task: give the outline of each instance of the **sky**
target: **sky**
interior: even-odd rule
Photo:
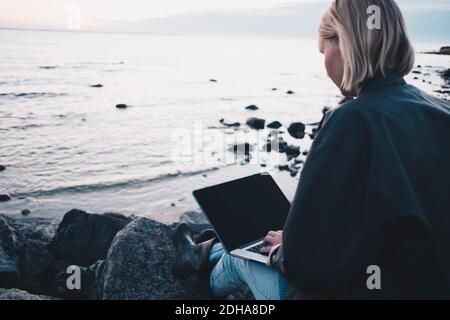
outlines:
[[[0,0],[0,28],[53,29],[63,30],[72,29],[87,31],[113,31],[163,33],[251,34],[301,36],[314,36],[320,16],[332,0]],[[422,41],[450,41],[450,0],[397,0],[404,13],[412,35]]]

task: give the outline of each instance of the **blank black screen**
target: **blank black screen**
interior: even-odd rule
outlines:
[[[271,176],[267,174],[259,174],[199,190],[193,192],[195,198],[202,209],[209,219],[221,241],[228,250],[231,251],[251,242],[262,238],[271,230],[275,231],[282,230],[290,208],[290,203]]]

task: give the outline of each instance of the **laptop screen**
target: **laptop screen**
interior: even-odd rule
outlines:
[[[276,183],[269,174],[259,174],[214,186],[199,190],[193,191],[194,196],[211,223],[220,239],[228,251],[234,250],[266,236],[267,232],[271,230],[275,231],[282,230],[290,208],[290,203]]]

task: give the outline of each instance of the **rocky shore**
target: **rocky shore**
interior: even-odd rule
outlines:
[[[41,218],[15,219],[0,214],[0,300],[97,299],[128,299],[137,300],[188,299],[209,299],[200,281],[196,277],[180,282],[172,276],[171,265],[176,253],[172,243],[172,235],[176,225],[165,225],[143,217],[131,218],[112,213],[92,214],[80,210],[74,209],[65,214],[61,222]],[[181,220],[190,224],[198,234],[208,226],[200,213],[188,212],[182,215]],[[79,270],[80,277],[80,289],[75,288],[70,290],[67,284],[69,278],[72,274],[71,270]],[[246,287],[228,299],[249,299],[253,298]]]

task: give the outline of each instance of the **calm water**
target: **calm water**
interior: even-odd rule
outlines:
[[[0,176],[0,193],[7,192],[14,196],[12,201],[0,204],[0,213],[18,215],[22,209],[30,209],[33,216],[57,216],[74,207],[97,212],[111,211],[154,216],[177,213],[193,207],[189,193],[198,186],[249,173],[253,170],[240,167],[226,149],[233,140],[257,142],[266,137],[243,129],[237,131],[221,129],[219,119],[244,123],[248,117],[255,116],[288,124],[294,121],[314,122],[320,119],[323,106],[334,106],[339,100],[339,92],[327,78],[315,40],[175,36],[15,31],[0,30],[0,163],[8,167]],[[442,82],[434,71],[450,65],[449,57],[418,55],[417,63],[430,66],[430,75],[410,80],[429,92],[439,89]],[[206,149],[209,156],[208,161],[186,161],[186,157],[204,155]],[[283,177],[288,190],[295,189],[295,179]],[[257,104],[261,110],[252,113],[243,109],[250,104]],[[129,109],[117,110],[115,104],[128,103]],[[439,45],[424,45],[417,49],[436,49]],[[307,150],[310,141],[306,139],[300,143]],[[296,95],[286,95],[287,90],[294,90]],[[90,87],[102,83],[102,88]]]

